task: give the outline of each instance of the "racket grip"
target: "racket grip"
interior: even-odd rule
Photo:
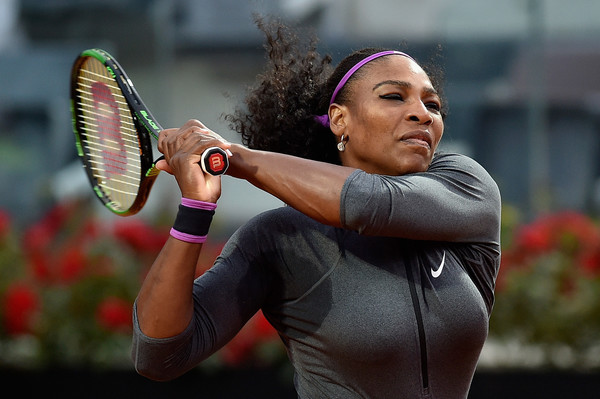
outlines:
[[[202,153],[200,164],[203,171],[208,174],[216,176],[220,175],[225,173],[229,165],[228,157],[226,152],[222,149],[218,147],[211,147],[206,150]]]

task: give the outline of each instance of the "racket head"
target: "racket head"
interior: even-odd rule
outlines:
[[[159,171],[154,166],[154,162],[150,135],[157,135],[161,129],[143,103],[123,69],[112,56],[102,49],[90,49],[82,52],[74,62],[71,73],[71,106],[76,146],[77,150],[95,194],[110,211],[123,217],[137,213],[143,206]]]

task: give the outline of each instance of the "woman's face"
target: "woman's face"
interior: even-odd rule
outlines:
[[[340,118],[335,117],[337,111],[333,110],[332,129],[339,139],[342,133],[346,142],[344,151],[340,154],[343,165],[358,168],[370,173],[397,175],[426,171],[432,159],[443,133],[444,126],[440,110],[441,102],[427,75],[420,66],[409,58],[398,55],[389,55],[373,61],[364,66],[360,76],[353,80],[346,89],[350,91],[349,100],[338,108]]]

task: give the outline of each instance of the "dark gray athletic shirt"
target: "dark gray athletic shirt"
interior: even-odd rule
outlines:
[[[488,332],[488,322],[494,298],[493,291],[500,260],[500,195],[495,182],[479,164],[460,154],[436,155],[427,172],[394,177],[375,175],[356,170],[346,181],[341,198],[341,218],[344,229],[321,224],[289,207],[268,211],[254,218],[233,235],[212,268],[195,281],[194,288],[195,314],[188,328],[176,337],[155,340],[141,333],[134,313],[133,361],[138,372],[152,379],[167,380],[181,375],[226,344],[260,308],[279,333],[295,371],[294,382],[299,398],[466,398],[480,352]]]

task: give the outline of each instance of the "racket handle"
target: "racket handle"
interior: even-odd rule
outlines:
[[[208,174],[216,176],[220,175],[225,173],[229,165],[228,157],[226,152],[222,149],[218,147],[211,147],[206,150],[202,153],[200,164],[203,171]]]

